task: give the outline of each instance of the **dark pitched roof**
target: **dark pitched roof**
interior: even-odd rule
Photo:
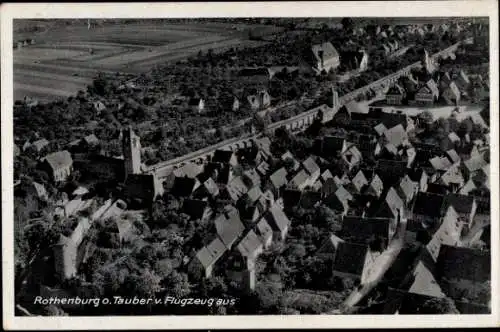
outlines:
[[[391,218],[365,218],[358,216],[344,216],[342,223],[341,237],[347,241],[354,243],[366,244],[372,236],[375,236],[387,239],[389,235],[389,231],[391,224]]]
[[[216,150],[211,161],[213,162],[224,163],[229,163],[234,154],[234,152],[233,151],[225,150]]]
[[[365,264],[366,255],[368,254],[369,249],[367,245],[356,244],[347,242],[341,242],[338,246],[337,252],[334,259],[333,270],[338,272],[347,273],[357,275],[361,277]]]
[[[185,199],[183,203],[182,210],[182,212],[190,216],[192,220],[202,219],[207,209],[209,209],[208,202],[203,200],[187,199]]]
[[[419,192],[416,197],[413,207],[413,214],[425,215],[426,216],[438,217],[440,214],[441,208],[444,200],[444,196],[442,195],[430,193]]]
[[[449,194],[444,197],[443,206],[445,210],[450,206],[454,208],[456,212],[461,213],[469,213],[472,211],[472,207],[474,202],[475,201],[473,196],[469,196],[458,194],[457,194],[451,193],[453,194]]]
[[[189,196],[192,194],[198,183],[198,180],[194,178],[184,177],[176,177],[171,192],[174,196],[183,197]]]
[[[437,273],[441,278],[452,279],[462,279],[469,280],[475,283],[479,283],[486,282],[491,280],[491,267],[490,254],[488,251],[484,251],[477,249],[473,249],[462,247],[455,247],[447,245],[441,245],[441,246],[436,265],[437,269]]]

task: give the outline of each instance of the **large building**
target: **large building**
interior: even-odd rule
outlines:
[[[314,73],[318,74],[323,71],[327,72],[331,69],[336,69],[340,64],[340,58],[339,54],[335,48],[330,42],[325,42],[327,43],[313,45],[306,55],[304,59],[305,65],[309,67]]]
[[[141,149],[140,138],[135,134],[131,128],[126,128],[122,133],[122,142],[123,152],[125,163],[125,174],[137,174],[141,173]]]

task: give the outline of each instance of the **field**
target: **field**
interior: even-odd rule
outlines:
[[[85,89],[99,71],[113,73],[117,72],[138,73],[147,71],[156,65],[170,61],[177,61],[196,54],[200,51],[205,52],[209,49],[215,51],[232,47],[259,45],[263,42],[249,41],[248,36],[248,28],[275,29],[277,27],[213,22],[173,23],[123,23],[91,24],[90,29],[85,22],[73,22],[69,24],[51,21],[18,20],[14,21],[14,42],[26,39],[34,39],[36,43],[13,50],[14,74],[14,99],[21,99],[25,96],[32,96],[44,101],[51,100],[55,97],[68,96]]]

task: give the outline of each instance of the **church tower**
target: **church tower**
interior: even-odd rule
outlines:
[[[140,138],[133,131],[130,127],[122,131],[122,145],[124,158],[125,172],[126,175],[131,174],[141,174],[141,149]]]
[[[433,60],[429,55],[428,51],[424,49],[424,56],[422,62],[423,65],[426,70],[429,74],[431,74],[436,70],[435,65]]]

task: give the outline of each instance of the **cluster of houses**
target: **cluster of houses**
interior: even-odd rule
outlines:
[[[468,95],[470,84],[470,80],[467,74],[462,69],[458,73],[454,74],[447,71],[436,71],[431,75],[425,75],[419,79],[414,78],[413,75],[406,76],[399,79],[397,83],[391,86],[386,93],[386,103],[389,105],[406,105],[431,106],[440,102],[449,105],[459,105],[461,98]]]
[[[34,45],[35,43],[35,39],[33,39],[27,38],[29,39],[19,40],[13,44],[13,49],[20,49],[24,47],[26,47],[30,45]]]

